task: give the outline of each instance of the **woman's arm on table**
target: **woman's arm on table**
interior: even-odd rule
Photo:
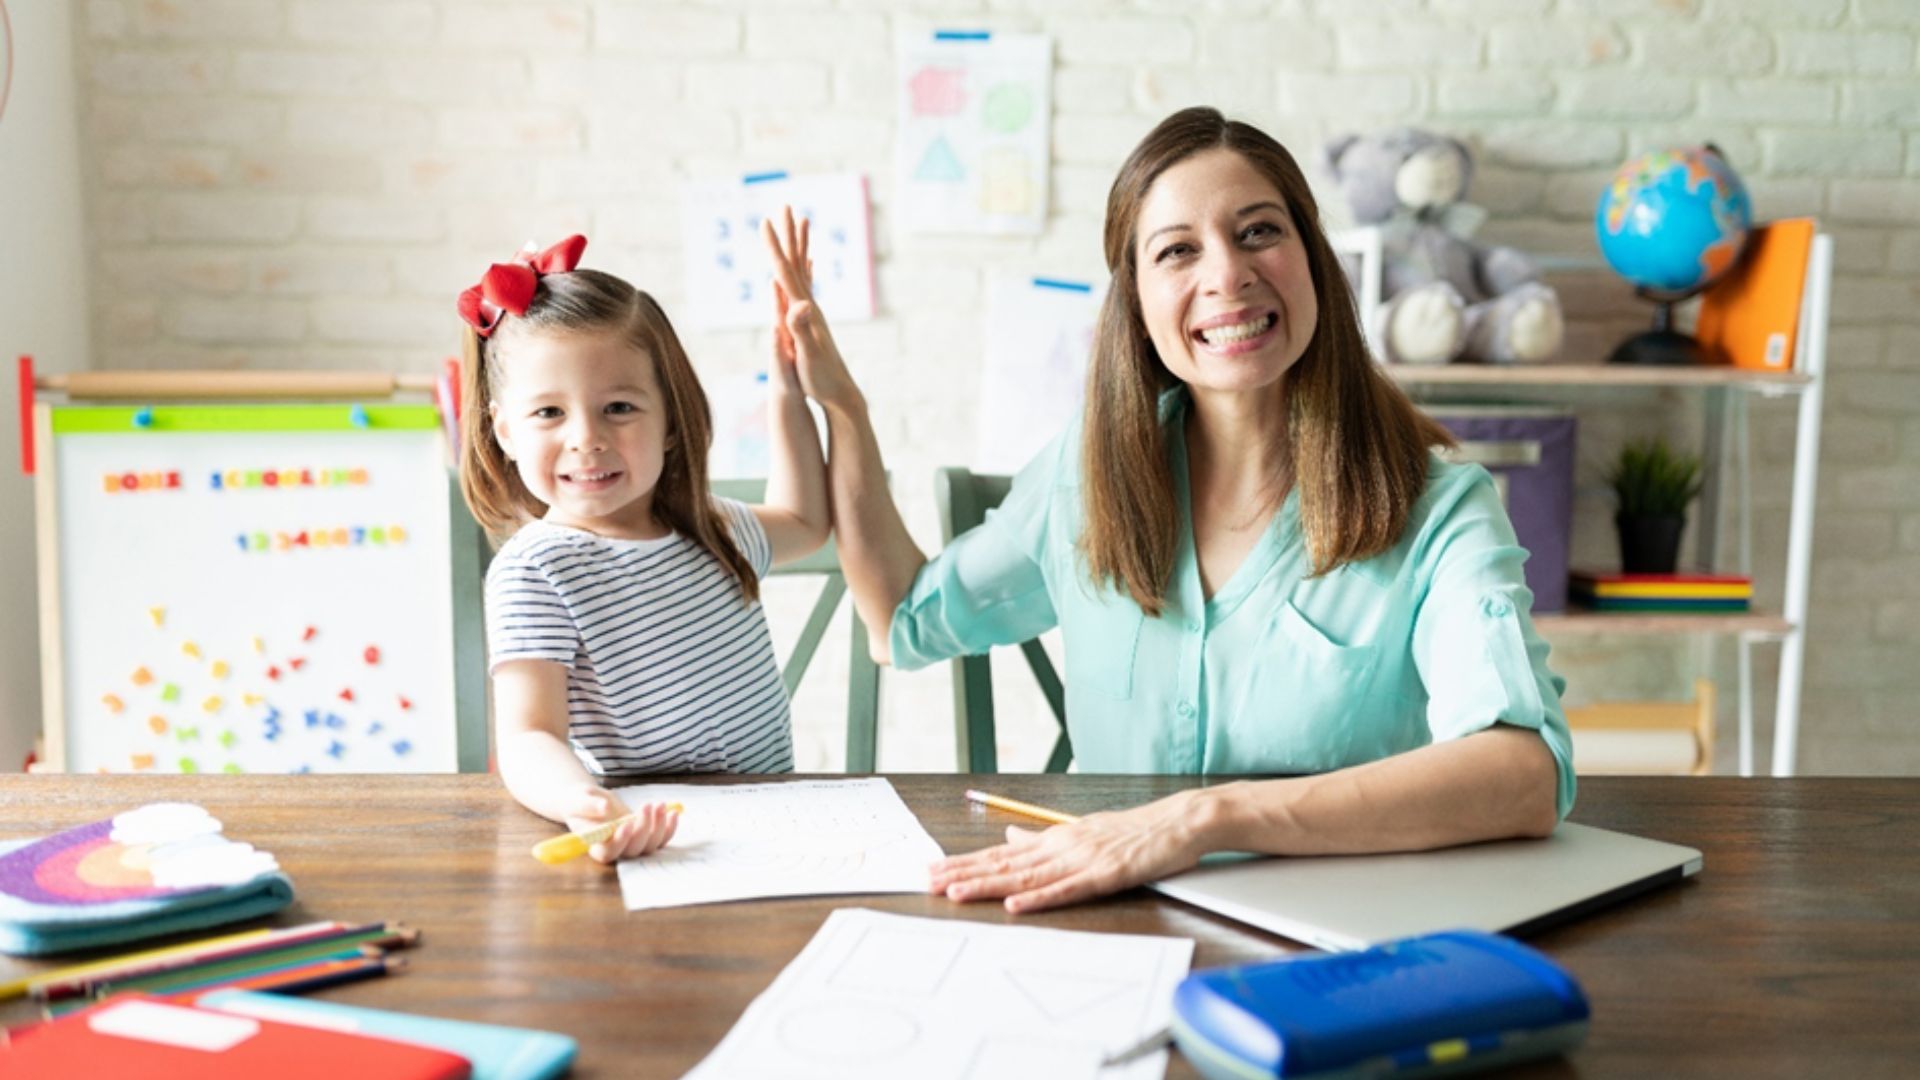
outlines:
[[[1353,854],[1424,850],[1486,840],[1549,834],[1556,823],[1557,768],[1554,757],[1537,731],[1498,726],[1472,735],[1341,770],[1308,777],[1239,782],[1181,792],[1131,810],[1095,814],[1038,832],[1010,826],[1006,844],[942,860],[933,867],[930,890],[958,901],[1004,899],[1007,911],[1026,912],[1061,906],[1157,880],[1189,868],[1210,851],[1246,851],[1275,855]]]

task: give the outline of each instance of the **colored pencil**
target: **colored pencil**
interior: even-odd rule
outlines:
[[[1079,820],[1078,816],[1001,796],[975,790],[967,790],[964,795],[968,801],[1049,822],[1055,824],[1068,824]]]
[[[190,957],[198,957],[249,945],[302,939],[330,929],[340,929],[346,925],[333,921],[323,921],[289,928],[263,928],[123,955],[40,973],[0,984],[0,1001],[22,996],[41,986],[99,977],[124,970],[131,970]]]
[[[417,932],[393,933],[375,931],[342,938],[244,956],[210,964],[196,965],[124,979],[106,980],[89,984],[79,992],[95,997],[126,990],[167,993],[179,988],[219,979],[252,974],[262,970],[325,958],[334,959],[362,955],[384,955],[388,947],[408,947],[418,941]]]
[[[321,964],[267,974],[260,977],[221,984],[218,988],[277,993],[299,993],[369,977],[384,975],[407,964],[402,957],[385,956],[378,958],[365,958]],[[209,987],[191,992],[197,994],[214,988]]]
[[[226,988],[242,982],[250,982],[292,973],[329,969],[339,964],[381,959],[387,955],[385,950],[370,946],[353,946],[315,955],[261,963],[229,970],[186,975],[155,987],[115,987],[111,992],[129,988],[164,996]]]
[[[189,1002],[198,995],[217,989],[242,989],[281,993],[300,993],[334,984],[386,973],[405,964],[404,958],[383,955],[378,957],[356,956],[345,959],[320,960],[257,972],[251,975],[225,979],[154,995],[161,1000]],[[95,1004],[97,999],[77,998],[41,1005],[46,1018],[53,1019]]]
[[[34,998],[53,1001],[83,995],[99,996],[103,988],[134,988],[133,983],[181,972],[288,953],[296,950],[337,949],[387,937],[402,939],[408,946],[418,939],[418,932],[389,921],[351,926],[339,923],[319,924],[298,928],[301,933],[250,941],[201,952],[73,978],[43,982],[29,990]]]

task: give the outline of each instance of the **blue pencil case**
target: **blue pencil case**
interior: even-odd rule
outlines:
[[[1184,1056],[1209,1080],[1347,1080],[1351,1078],[1453,1074],[1565,1052],[1582,1042],[1588,1028],[1589,1004],[1573,977],[1544,955],[1501,935],[1465,930],[1409,938],[1357,952],[1303,956],[1275,962],[1197,972],[1185,979],[1175,992],[1173,1036]]]
[[[293,884],[269,854],[221,835],[221,823],[196,804],[156,803],[36,840],[0,844],[0,952],[16,955],[43,955],[86,949],[210,927],[266,915],[286,907],[293,899]]]

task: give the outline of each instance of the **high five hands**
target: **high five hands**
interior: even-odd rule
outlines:
[[[772,263],[776,316],[773,351],[783,378],[796,378],[805,393],[826,408],[851,401],[858,393],[835,344],[824,316],[812,297],[808,222],[803,219],[796,223],[791,207],[783,207],[778,227],[772,218],[762,220],[761,233]]]

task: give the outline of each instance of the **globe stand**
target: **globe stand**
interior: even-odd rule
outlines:
[[[1607,362],[1617,364],[1676,365],[1707,364],[1713,362],[1708,352],[1695,338],[1672,329],[1672,306],[1691,297],[1701,290],[1677,291],[1657,290],[1641,287],[1636,289],[1636,294],[1655,303],[1652,329],[1625,339],[1611,353]]]

